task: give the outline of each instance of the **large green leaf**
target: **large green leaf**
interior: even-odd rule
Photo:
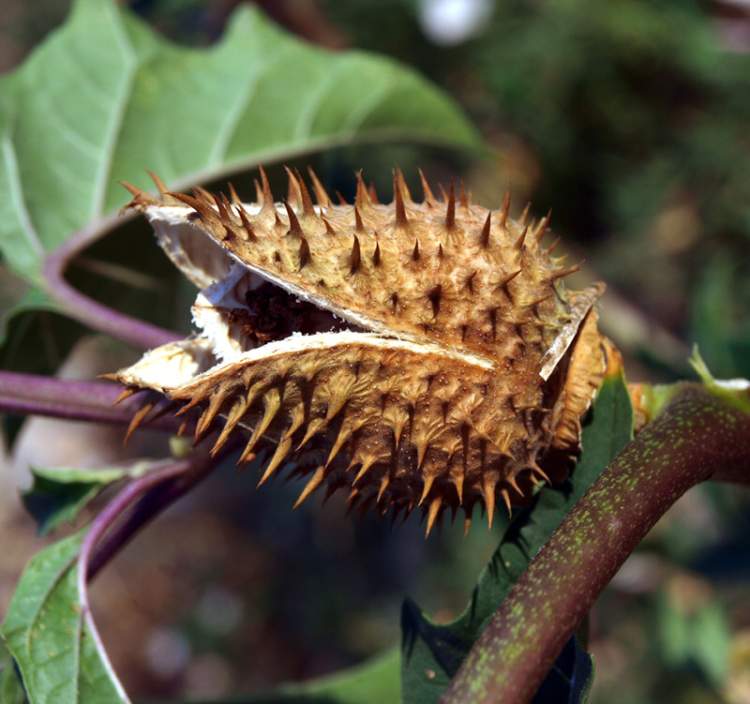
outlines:
[[[115,704],[128,701],[101,648],[89,613],[82,610],[79,600],[77,558],[84,533],[78,533],[43,550],[30,561],[23,574],[12,599],[0,631],[21,673],[30,704]]]
[[[168,184],[186,184],[256,164],[356,140],[402,138],[469,146],[479,142],[473,129],[450,99],[410,70],[390,60],[355,51],[334,53],[315,48],[286,34],[256,9],[242,7],[233,14],[225,39],[211,49],[196,50],[176,46],[159,37],[134,16],[110,0],[76,0],[68,22],[46,40],[16,72],[0,79],[0,249],[9,269],[38,286],[43,286],[43,258],[71,235],[117,210],[127,198],[118,181],[124,179],[148,188],[145,169],[155,170]]]
[[[567,513],[597,478],[609,462],[632,437],[632,410],[628,393],[622,375],[606,378],[583,429],[581,457],[568,480],[557,486],[548,486],[541,490],[531,506],[517,514],[505,532],[490,562],[482,573],[466,610],[455,622],[443,625],[434,624],[411,599],[405,602],[402,613],[402,630],[403,636],[402,669],[403,701],[407,704],[435,704],[484,626],[528,564],[559,525]]]

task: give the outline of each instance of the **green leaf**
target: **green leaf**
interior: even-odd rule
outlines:
[[[56,529],[61,523],[73,521],[84,506],[96,496],[107,485],[129,476],[136,476],[153,464],[149,462],[142,462],[126,468],[85,469],[75,468],[32,468],[33,483],[31,487],[22,493],[22,500],[26,509],[37,520],[39,535],[46,535]]]
[[[670,601],[667,594],[663,592],[658,595],[656,606],[656,615],[655,622],[657,629],[657,641],[659,645],[659,653],[667,665],[675,668],[681,666],[689,658],[689,640],[690,630],[688,620]]]
[[[0,248],[10,270],[42,289],[44,257],[73,234],[115,212],[128,199],[119,179],[150,188],[144,169],[154,169],[168,184],[188,184],[258,164],[344,143],[397,138],[476,147],[479,138],[452,100],[409,69],[390,60],[361,52],[329,52],[292,38],[257,10],[242,6],[232,17],[225,38],[213,48],[197,50],[177,46],[154,34],[145,24],[111,0],[76,0],[69,20],[42,43],[16,72],[0,79]]]
[[[24,704],[26,699],[22,684],[15,668],[15,664],[2,639],[0,639],[0,704]]]
[[[692,625],[692,657],[706,675],[709,681],[718,689],[722,687],[726,679],[728,667],[731,633],[727,615],[721,604],[717,603],[708,603],[695,614]]]
[[[667,591],[661,591],[656,601],[656,616],[654,620],[656,625],[658,650],[666,665],[674,669],[697,668],[717,690],[721,688],[726,678],[731,637],[727,616],[723,607],[720,603],[708,601],[697,610],[693,611],[671,598]]]
[[[227,703],[232,702],[239,704],[377,704],[400,701],[400,653],[396,647],[383,653],[358,666],[328,676],[297,684],[283,686],[273,692],[249,697],[239,697],[221,701]]]
[[[581,456],[569,479],[557,486],[547,486],[540,491],[532,505],[516,514],[504,534],[490,562],[480,576],[467,609],[455,622],[443,625],[434,624],[413,601],[406,599],[402,611],[402,673],[403,701],[407,704],[435,703],[455,673],[485,624],[505,597],[512,586],[576,502],[595,481],[606,466],[632,437],[632,410],[628,393],[622,375],[606,378],[583,428]]]
[[[78,573],[76,561],[84,533],[79,533],[46,548],[32,558],[21,577],[0,630],[9,650],[20,670],[30,704],[115,704],[129,701],[114,674],[103,650],[99,647],[98,638],[90,615],[81,608],[77,583]]]
[[[693,334],[712,371],[720,378],[726,378],[739,376],[750,377],[750,367],[748,351],[750,347],[750,323],[745,312],[747,305],[742,303],[750,300],[750,286],[743,272],[742,262],[723,252],[708,260],[701,269],[701,274],[691,292],[691,325]],[[715,315],[720,310],[723,314]]]

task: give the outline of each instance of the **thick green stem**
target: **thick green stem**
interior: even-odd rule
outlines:
[[[531,700],[565,643],[611,578],[652,526],[687,489],[709,478],[750,483],[750,414],[707,391],[700,385],[683,384],[659,417],[649,425],[619,455],[572,510],[505,599],[473,647],[441,701],[447,704],[522,704]]]

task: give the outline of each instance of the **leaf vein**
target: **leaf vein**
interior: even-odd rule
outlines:
[[[392,88],[394,83],[393,78],[385,82],[380,90],[372,94],[373,99],[361,102],[358,108],[350,113],[350,118],[347,122],[346,126],[342,128],[342,131],[349,131],[353,134],[357,133],[362,125],[373,111],[382,101]]]
[[[122,51],[126,69],[126,74],[123,88],[115,103],[115,111],[109,133],[106,138],[103,153],[103,159],[97,176],[94,183],[95,192],[92,201],[92,217],[100,217],[103,213],[104,203],[113,165],[117,143],[122,130],[127,109],[138,64],[136,54],[123,33],[121,25],[121,16],[112,5],[108,5],[109,10],[115,14],[112,24],[116,40]]]
[[[324,80],[320,82],[319,89],[315,92],[306,106],[300,112],[298,120],[294,130],[294,137],[301,140],[311,136],[311,131],[314,120],[318,113],[325,97],[338,78],[343,62],[337,61]]]
[[[228,149],[239,125],[240,120],[256,92],[257,86],[264,73],[268,73],[273,66],[278,63],[286,52],[284,48],[280,48],[264,62],[257,66],[255,71],[249,78],[238,100],[232,109],[227,111],[227,119],[222,127],[218,130],[215,142],[209,156],[208,163],[213,164],[220,164],[226,159]]]

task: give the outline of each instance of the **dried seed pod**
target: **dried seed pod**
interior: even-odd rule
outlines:
[[[135,191],[132,207],[145,212],[169,256],[202,290],[192,311],[199,336],[149,352],[139,363],[112,376],[128,386],[157,390],[184,407],[199,409],[197,436],[216,431],[215,446],[223,446],[232,437],[244,439],[241,461],[250,461],[264,446],[271,450],[262,482],[291,460],[310,477],[298,504],[322,484],[350,491],[350,504],[407,514],[418,507],[426,518],[428,532],[446,509],[485,507],[490,524],[497,504],[522,503],[540,480],[560,475],[559,463],[577,452],[581,420],[614,353],[597,329],[594,305],[604,288],[600,283],[580,292],[566,290],[563,279],[576,268],[567,269],[540,244],[549,218],[530,226],[510,219],[508,198],[500,211],[487,210],[450,190],[441,203],[425,184],[425,202],[414,202],[400,171],[394,171],[394,201],[384,206],[369,195],[360,174],[355,205],[334,205],[314,176],[315,207],[299,174],[290,174],[290,199],[273,205],[267,180],[261,173],[263,203],[241,204],[196,189],[193,197],[163,192],[159,201]]]

